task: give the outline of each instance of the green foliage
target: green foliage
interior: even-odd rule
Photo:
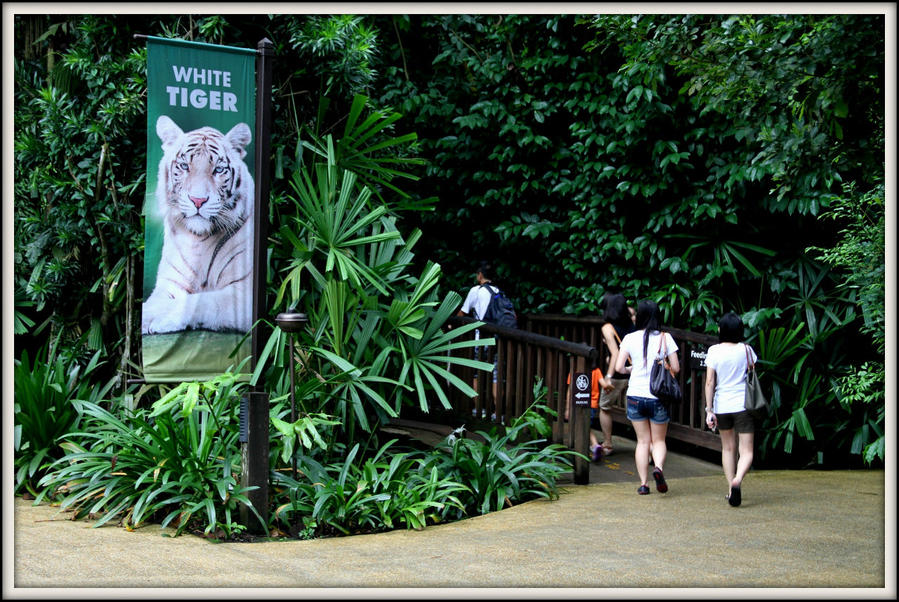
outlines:
[[[39,484],[44,490],[37,499],[61,497],[60,510],[73,509],[75,518],[98,517],[93,526],[98,527],[117,518],[129,530],[151,520],[159,521],[163,527],[174,522],[177,535],[197,524],[208,534],[219,528],[227,535],[242,529],[237,515],[240,505],[246,505],[260,517],[245,495],[250,488],[240,486],[239,398],[247,385],[238,381],[238,375],[227,373],[207,382],[182,383],[154,403],[151,410],[141,409],[114,413],[93,402],[82,402],[84,418],[80,429],[67,435],[63,444],[67,454],[52,465]]]
[[[374,78],[375,72],[371,64],[377,49],[377,32],[366,23],[363,17],[352,15],[310,15],[302,19],[290,20],[287,26],[290,44],[298,53],[299,58],[308,61],[315,76],[320,79],[319,89],[324,96],[337,96],[347,98],[367,90]]]
[[[525,311],[595,312],[605,290],[624,291],[630,298],[665,297],[667,319],[681,327],[712,332],[719,310],[765,303],[772,265],[797,258],[806,247],[786,233],[807,229],[814,233],[806,240],[829,240],[829,233],[811,226],[845,176],[871,178],[857,169],[859,156],[871,157],[874,171],[881,170],[868,142],[854,136],[835,137],[840,123],[869,131],[883,122],[858,123],[883,110],[878,100],[858,98],[854,88],[877,86],[880,54],[872,40],[883,33],[877,17],[805,16],[609,15],[588,19],[550,15],[446,16],[393,17],[380,27],[396,29],[401,39],[383,53],[383,102],[399,107],[414,123],[430,166],[421,186],[441,199],[435,213],[421,215],[426,254],[443,258],[449,280],[461,289],[476,258],[495,258],[503,284]],[[665,296],[680,285],[683,295]],[[839,107],[852,94],[846,113]]]
[[[538,400],[508,427],[494,427],[490,433],[478,432],[475,438],[464,435],[464,427],[454,431],[440,447],[426,451],[399,451],[393,448],[395,440],[387,442],[371,456],[359,462],[360,446],[356,444],[342,460],[323,465],[308,456],[298,455],[298,474],[295,478],[285,471],[276,472],[276,495],[285,501],[276,506],[275,517],[287,524],[303,525],[300,532],[304,538],[334,534],[347,535],[402,527],[420,529],[428,525],[490,512],[535,498],[557,499],[559,492],[556,482],[561,474],[570,470],[573,452],[560,445],[546,443],[546,439],[531,439],[530,434],[545,431],[550,427],[545,415],[552,412]]]
[[[818,251],[821,260],[842,272],[843,283],[842,287],[856,294],[859,308],[864,320],[862,331],[870,335],[878,351],[883,353],[885,345],[885,189],[882,183],[864,194],[858,194],[853,185],[844,186],[844,195],[834,200],[829,211],[821,215],[821,219],[832,220],[843,225],[837,242],[832,248],[814,248],[809,250]]]
[[[102,363],[99,350],[85,363],[65,350],[60,350],[55,341],[49,348],[45,346],[32,364],[27,351],[23,351],[20,359],[16,360],[13,372],[14,414],[15,489],[17,493],[24,489],[36,496],[36,485],[51,463],[65,454],[58,440],[80,425],[82,403],[95,401],[103,397],[113,385],[113,380],[102,386],[94,384],[94,373]]]
[[[845,196],[835,199],[831,209],[820,216],[820,220],[837,220],[845,226],[831,248],[811,247],[833,270],[804,259],[771,280],[778,292],[775,302],[779,307],[779,317],[792,319],[790,327],[771,328],[762,319],[759,339],[761,364],[766,370],[776,408],[764,430],[762,456],[769,452],[786,454],[824,464],[835,465],[846,463],[833,456],[857,456],[869,463],[882,447],[883,427],[882,389],[884,381],[873,376],[858,382],[857,375],[875,375],[879,372],[870,366],[883,365],[885,282],[883,256],[884,243],[883,190],[882,185],[863,195],[854,194],[854,186],[845,186]],[[870,392],[864,400],[848,393],[847,386]]]
[[[17,293],[32,303],[35,313],[51,320],[55,328],[67,337],[66,343],[72,344],[88,332],[87,344],[94,350],[111,345],[128,357],[130,350],[121,349],[126,326],[120,316],[135,284],[133,260],[127,260],[142,249],[140,214],[143,194],[145,143],[144,100],[146,88],[145,51],[125,48],[122,34],[113,20],[99,16],[83,16],[68,23],[55,23],[35,45],[42,46],[54,41],[65,49],[57,54],[49,46],[46,69],[35,61],[16,60],[15,163],[15,282]]]
[[[844,195],[835,200],[830,210],[822,215],[822,219],[834,220],[844,225],[837,243],[832,248],[816,248],[822,261],[844,273],[842,287],[855,299],[863,321],[860,330],[870,336],[874,351],[881,355],[876,359],[851,368],[847,373],[835,379],[833,385],[843,409],[849,416],[843,423],[836,425],[835,433],[852,433],[849,451],[853,454],[861,454],[867,464],[884,459],[885,436],[883,425],[885,410],[885,362],[882,355],[885,348],[885,199],[883,183],[863,194],[857,194],[853,186],[844,186]]]
[[[371,108],[369,97],[356,93],[346,116],[342,135],[332,142],[332,137],[319,135],[323,114],[319,117],[312,132],[307,132],[308,140],[303,140],[303,148],[313,153],[312,159],[327,162],[329,155],[333,155],[334,162],[340,170],[351,172],[359,179],[359,184],[366,187],[389,207],[395,206],[399,209],[427,209],[427,201],[412,200],[406,191],[392,182],[397,179],[416,181],[420,179],[410,170],[424,163],[422,159],[408,155],[418,136],[414,133],[394,135],[395,123],[402,118],[399,113]],[[324,112],[331,103],[326,96],[320,99],[320,112]],[[391,201],[394,195],[400,199]]]
[[[546,444],[546,439],[532,439],[525,435],[545,422],[538,413],[552,411],[538,399],[507,427],[495,426],[489,432],[475,431],[476,437],[463,436],[463,428],[458,429],[447,438],[442,464],[441,473],[467,487],[468,495],[461,497],[467,515],[486,514],[527,500],[539,498],[556,499],[560,493],[556,482],[563,473],[571,470],[572,458],[577,453],[558,444]]]
[[[275,417],[271,418],[273,426],[281,436],[282,447],[281,458],[286,463],[294,455],[296,443],[299,441],[301,447],[307,450],[317,447],[322,450],[329,450],[325,440],[320,433],[321,428],[329,428],[341,423],[324,413],[307,413],[290,422]]]
[[[868,362],[849,373],[833,381],[840,403],[848,414],[861,414],[858,422],[847,420],[835,432],[837,436],[851,434],[850,453],[861,454],[867,464],[872,464],[875,460],[884,461],[885,434],[884,429],[885,405],[885,371],[883,362]]]
[[[471,326],[444,333],[441,328],[462,300],[454,293],[438,298],[440,267],[430,262],[418,278],[408,272],[418,232],[404,239],[397,227],[397,219],[384,204],[378,203],[354,172],[338,169],[337,149],[358,147],[350,141],[335,143],[328,137],[317,147],[326,149],[325,161],[295,172],[292,180],[294,216],[282,211],[277,230],[278,256],[286,258],[275,305],[299,308],[309,317],[309,327],[297,336],[306,351],[299,376],[301,382],[312,379],[328,386],[308,385],[300,394],[301,412],[323,412],[338,419],[345,429],[341,440],[350,448],[388,418],[397,416],[408,392],[416,392],[421,410],[428,411],[428,392],[433,392],[445,408],[450,406],[442,384],[446,381],[472,395],[471,387],[447,371],[446,363],[490,369],[489,364],[449,356],[450,351],[472,345],[471,341],[457,341]],[[263,374],[277,373],[273,366],[289,367],[277,350],[283,345],[283,334],[276,328],[261,355],[252,382],[259,382]],[[375,129],[371,123],[365,131]]]
[[[594,314],[605,291],[623,292],[632,302],[649,297],[659,301],[667,325],[713,334],[718,317],[730,308],[744,315],[755,331],[793,331],[802,323],[810,332],[802,347],[765,366],[770,384],[782,405],[768,422],[770,457],[799,463],[849,456],[826,435],[844,412],[827,380],[810,380],[798,370],[829,375],[869,359],[870,349],[855,337],[860,319],[871,320],[873,303],[859,311],[854,297],[862,288],[844,289],[841,274],[807,256],[808,247],[829,248],[838,230],[851,221],[843,213],[834,221],[817,219],[838,204],[844,181],[869,191],[882,179],[884,143],[883,66],[884,18],[876,15],[606,15],[586,17],[549,15],[417,15],[380,21],[383,30],[395,29],[398,41],[382,52],[382,102],[398,107],[414,123],[428,170],[419,187],[441,199],[433,214],[421,214],[422,254],[442,257],[449,282],[463,291],[476,259],[494,259],[502,286],[524,313]],[[856,342],[863,345],[862,357],[846,352]],[[871,300],[883,298],[871,287]]]
[[[634,58],[624,66],[633,70],[644,64],[669,64],[683,81],[680,92],[690,97],[703,114],[721,112],[735,117],[739,139],[760,141],[749,175],[752,179],[769,176],[774,186],[763,202],[772,210],[815,214],[832,199],[831,183],[840,181],[842,170],[855,170],[842,144],[858,145],[854,150],[867,154],[872,150],[863,139],[844,139],[844,126],[859,125],[872,116],[875,120],[864,124],[865,129],[883,127],[876,110],[866,115],[862,110],[861,92],[877,87],[869,69],[878,67],[870,48],[883,34],[878,18],[843,15],[676,15],[667,17],[649,16],[613,16],[596,18],[597,29],[619,26],[630,44],[624,53]],[[821,152],[830,155],[835,161],[814,161]],[[866,66],[860,71],[859,60]]]
[[[417,529],[442,521],[452,508],[461,509],[461,503],[456,495],[465,488],[440,474],[430,455],[419,452],[392,449],[396,439],[383,445],[373,456],[360,463],[355,459],[361,448],[356,444],[343,461],[323,466],[307,456],[300,456],[299,473],[296,479],[280,473],[278,485],[289,488],[291,500],[276,509],[276,517],[289,524],[301,516],[308,536],[336,533],[344,535],[400,528]]]
[[[743,320],[748,324],[753,322],[757,330],[756,348],[763,373],[763,386],[770,389],[771,410],[763,426],[759,458],[772,460],[777,465],[803,465],[807,463],[844,463],[848,450],[833,444],[829,435],[839,422],[843,411],[826,375],[840,373],[849,362],[851,344],[844,333],[846,328],[856,317],[850,300],[822,286],[834,277],[826,268],[807,262],[799,265],[797,272],[785,271],[782,290],[775,301],[778,312],[755,312]]]

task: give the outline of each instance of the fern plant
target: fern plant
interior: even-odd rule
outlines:
[[[239,382],[236,374],[227,373],[206,382],[182,383],[154,403],[150,410],[140,408],[119,417],[96,403],[84,402],[82,407],[85,418],[81,429],[68,435],[62,445],[68,454],[54,463],[39,484],[43,489],[35,503],[45,498],[61,498],[60,510],[73,510],[75,518],[95,517],[94,528],[116,519],[128,529],[136,528],[148,521],[159,521],[162,526],[175,525],[177,534],[196,525],[208,534],[220,528],[227,536],[244,528],[239,522],[239,505],[247,505],[263,521],[245,494],[251,489],[239,483],[241,452],[239,444],[238,400],[245,383]]]
[[[493,369],[490,364],[458,357],[452,351],[476,344],[461,337],[475,326],[468,325],[445,332],[441,328],[462,301],[455,291],[439,296],[441,267],[429,261],[419,276],[410,271],[414,256],[412,250],[421,233],[415,231],[407,237],[400,233],[396,216],[390,215],[385,204],[376,202],[368,187],[360,184],[355,173],[338,169],[338,146],[327,137],[325,159],[307,171],[298,170],[293,178],[295,214],[282,214],[278,232],[285,261],[274,307],[296,308],[309,316],[308,328],[297,334],[298,348],[291,351],[300,361],[297,382],[317,381],[328,385],[309,387],[300,400],[300,413],[323,413],[336,418],[343,427],[340,437],[348,449],[357,443],[367,444],[379,425],[398,415],[402,405],[412,398],[426,412],[432,399],[449,408],[446,386],[456,387],[473,396],[473,388],[449,372],[447,364],[464,365],[483,370]],[[269,386],[282,389],[293,364],[284,349],[284,333],[275,327],[258,361],[251,382],[257,383],[267,376]]]
[[[343,460],[323,465],[307,456],[301,456],[299,475],[277,474],[276,487],[284,491],[289,500],[279,505],[275,512],[276,517],[288,524],[302,519],[307,535],[351,534],[400,528],[417,529],[443,521],[445,517],[463,509],[463,500],[468,492],[466,487],[441,473],[434,453],[397,449],[395,439],[387,442],[371,457],[356,460],[361,448],[356,444]]]
[[[489,432],[475,431],[475,437],[462,436],[464,429],[460,428],[448,437],[445,445],[440,448],[442,466],[439,471],[449,478],[466,486],[469,494],[463,498],[465,513],[469,515],[485,514],[529,500],[538,498],[557,499],[559,495],[558,478],[572,469],[574,457],[580,454],[561,445],[549,443],[543,438],[533,438],[534,434],[547,433],[549,423],[544,416],[553,412],[544,404],[544,397],[538,396],[523,414],[513,420],[509,426],[494,425]],[[542,386],[538,381],[535,390]]]
[[[96,351],[87,363],[83,364],[72,354],[58,351],[55,342],[38,354],[48,357],[47,361],[36,360],[33,364],[27,351],[23,351],[14,368],[14,412],[15,492],[26,490],[37,496],[37,484],[49,464],[64,455],[59,439],[78,427],[80,422],[83,402],[101,400],[115,383],[115,378],[101,385],[93,382],[92,376],[101,364],[101,351]]]

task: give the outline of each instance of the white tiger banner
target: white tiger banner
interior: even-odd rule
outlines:
[[[145,382],[173,382],[205,380],[237,367],[250,355],[253,306],[255,102],[255,50],[147,36],[147,168],[145,205],[145,259],[141,329],[143,370]]]

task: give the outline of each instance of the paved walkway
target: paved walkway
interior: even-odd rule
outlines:
[[[10,530],[4,530],[4,598],[133,597],[254,597],[256,588],[267,588],[260,594],[270,598],[547,598],[672,597],[672,591],[652,588],[689,588],[691,598],[754,597],[760,594],[718,588],[786,588],[780,596],[896,599],[895,556],[895,488],[885,486],[884,471],[752,471],[745,481],[742,507],[732,509],[724,499],[726,484],[717,466],[673,453],[666,464],[669,493],[637,496],[631,442],[616,437],[616,454],[592,469],[590,485],[566,485],[560,500],[529,502],[492,514],[425,529],[306,541],[216,544],[195,536],[163,537],[173,530],[150,526],[130,532],[115,526],[92,528],[89,522],[69,520],[54,508],[15,499],[14,542],[6,542]],[[159,588],[192,588],[173,593]]]

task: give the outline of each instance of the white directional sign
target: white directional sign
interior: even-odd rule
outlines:
[[[588,375],[583,373],[577,373],[575,380],[575,385],[573,393],[574,401],[575,405],[581,406],[584,405],[589,405],[591,396],[591,384]]]

